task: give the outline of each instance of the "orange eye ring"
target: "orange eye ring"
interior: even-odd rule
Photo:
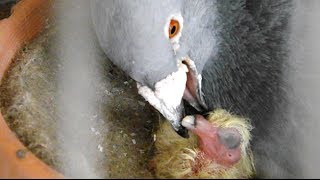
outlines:
[[[173,20],[173,18],[170,22],[170,25],[168,30],[169,36],[170,39],[174,37],[178,34],[180,29],[180,25],[178,21],[177,20]]]

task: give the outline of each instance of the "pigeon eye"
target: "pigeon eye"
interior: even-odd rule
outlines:
[[[178,21],[176,20],[172,20],[170,21],[169,32],[169,37],[170,39],[176,36],[178,33],[180,29],[180,26]]]

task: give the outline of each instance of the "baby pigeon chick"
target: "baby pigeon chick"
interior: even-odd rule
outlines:
[[[250,132],[252,128],[248,120],[231,114],[222,109],[218,109],[208,114],[207,121],[202,115],[186,116],[183,120],[181,124],[189,130],[190,138],[186,139],[181,137],[173,130],[168,122],[163,122],[160,126],[156,134],[156,140],[155,145],[156,151],[152,163],[157,178],[249,178],[253,176],[255,171],[254,167],[253,156],[251,151],[249,142],[251,137]]]

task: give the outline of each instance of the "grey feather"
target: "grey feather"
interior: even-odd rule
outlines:
[[[116,65],[120,67],[134,79],[139,82],[152,88],[154,84],[168,75],[173,71],[177,71],[176,60],[170,43],[166,38],[164,32],[164,27],[167,18],[171,12],[178,12],[181,7],[181,1],[170,1],[166,0],[162,1],[138,1],[134,0],[126,1],[109,1],[99,0],[97,1],[93,1],[92,8],[93,19],[98,38],[103,49],[108,56]]]

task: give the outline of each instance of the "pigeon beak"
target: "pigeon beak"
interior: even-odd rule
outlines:
[[[188,69],[187,76],[187,80],[185,89],[183,97],[184,101],[185,100],[198,111],[201,112],[205,111],[207,108],[207,107],[203,98],[201,88],[201,82],[202,78],[200,74],[198,73],[194,62],[189,58],[184,58],[184,59],[182,62],[186,65]]]
[[[183,101],[183,99],[200,112],[203,112],[206,108],[201,92],[201,77],[198,73],[194,62],[188,58],[183,58],[183,60],[178,60],[177,63],[178,71],[174,72],[155,84],[154,91],[147,86],[143,86],[137,82],[138,92],[141,95],[154,107],[170,122],[174,130],[181,136],[186,138],[188,135],[187,129],[181,125],[181,121],[185,116],[185,111]]]
[[[183,98],[187,80],[187,73],[188,69],[187,66],[180,61],[177,62],[178,70],[169,75],[165,78],[155,84],[154,90],[153,90],[147,86],[144,86],[138,83],[137,82],[138,92],[141,95],[154,107],[170,122],[173,128],[180,136],[184,137],[188,137],[188,133],[186,129],[181,124],[181,119],[185,116],[183,102],[182,98]]]

